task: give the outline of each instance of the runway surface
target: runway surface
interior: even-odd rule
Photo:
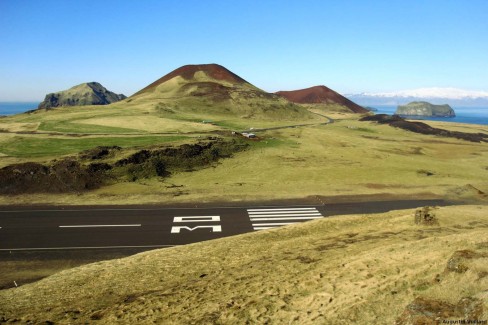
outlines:
[[[111,208],[55,207],[35,209],[0,207],[0,255],[22,252],[74,250],[129,250],[141,251],[158,248],[176,246],[261,230],[338,215],[351,214],[379,213],[393,210],[411,208],[429,205],[450,205],[444,200],[398,200],[394,201],[365,202],[316,205],[219,207],[201,208],[133,207],[129,206]]]

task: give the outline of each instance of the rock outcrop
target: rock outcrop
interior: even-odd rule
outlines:
[[[108,90],[99,83],[95,82],[90,82],[81,84],[66,90],[46,95],[44,101],[39,104],[38,109],[48,109],[56,107],[67,106],[101,105],[105,105],[125,99],[127,97],[122,94],[116,94]]]
[[[408,104],[404,105],[399,105],[395,113],[396,115],[405,116],[412,116],[435,117],[455,117],[455,113],[453,109],[447,104],[443,105],[436,105],[422,101],[417,102],[412,102]]]

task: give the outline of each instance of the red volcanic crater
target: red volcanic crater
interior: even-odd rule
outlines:
[[[275,93],[291,101],[296,103],[309,104],[316,104],[321,103],[328,104],[332,104],[334,103],[342,105],[348,108],[355,113],[366,113],[369,111],[355,103],[343,96],[327,87],[323,86],[315,86],[313,87],[299,90],[289,91],[279,91]]]
[[[208,76],[216,80],[220,80],[229,82],[234,84],[238,84],[247,83],[247,81],[220,65],[216,64],[201,64],[197,65],[186,65],[179,68],[171,72],[142,89],[133,95],[137,95],[145,92],[150,90],[167,81],[175,77],[179,76],[187,80],[192,80],[196,72],[202,71]]]

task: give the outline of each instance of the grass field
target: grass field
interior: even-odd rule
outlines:
[[[386,214],[346,216],[323,219],[285,227],[194,244],[142,253],[128,258],[95,263],[57,273],[39,282],[0,291],[0,319],[37,323],[46,322],[80,324],[95,322],[125,324],[143,323],[178,324],[234,324],[239,323],[264,324],[393,324],[410,302],[418,296],[454,304],[466,296],[481,301],[484,309],[478,320],[488,319],[487,291],[488,287],[488,244],[487,240],[488,218],[486,206],[451,206],[434,210],[438,226],[421,226],[414,223],[414,210],[393,211]],[[447,270],[448,262],[455,252],[468,249],[480,256],[464,262],[465,271],[460,273]],[[66,268],[66,264],[58,263],[51,264],[51,272]],[[47,270],[41,268],[39,272],[46,276]],[[2,278],[13,276],[6,271]]]
[[[78,204],[163,202],[168,203],[226,201],[248,201],[311,197],[322,196],[326,197],[368,195],[424,196],[463,200],[485,200],[488,192],[488,145],[449,138],[422,135],[369,122],[361,122],[347,114],[336,112],[334,116],[337,120],[331,124],[310,126],[258,132],[259,140],[249,142],[251,149],[235,154],[233,158],[223,160],[213,167],[191,172],[181,172],[164,179],[157,178],[129,183],[114,184],[91,192],[73,195],[49,195],[41,194],[0,198],[1,203],[45,202]],[[46,160],[101,145],[118,145],[123,147],[140,146],[169,143],[181,143],[198,139],[198,135],[207,135],[224,130],[231,138],[230,131],[238,127],[256,127],[251,124],[237,123],[227,116],[204,123],[194,116],[179,113],[176,119],[132,112],[133,116],[128,116],[129,109],[117,108],[117,114],[110,119],[107,114],[116,108],[106,107],[99,111],[61,111],[37,113],[40,124],[51,122],[61,124],[63,118],[77,121],[75,125],[85,125],[105,131],[112,128],[113,133],[69,137],[65,134],[52,135],[0,133],[0,162],[4,167],[7,163],[42,159]],[[32,116],[21,115],[0,121],[5,125],[20,123],[33,123]],[[453,125],[452,128],[480,132],[480,126]],[[271,127],[290,124],[276,121],[265,121],[260,126]],[[138,134],[130,135],[117,132],[131,128]],[[169,184],[176,184],[183,187],[174,190]],[[448,123],[437,124],[443,128],[450,127]],[[160,135],[150,134],[156,131],[169,134]]]
[[[78,153],[81,151],[100,146],[140,147],[178,141],[186,139],[188,137],[180,136],[148,136],[102,137],[62,138],[22,136],[16,136],[8,140],[8,142],[0,143],[0,152],[10,156],[22,158],[55,157],[70,154]]]

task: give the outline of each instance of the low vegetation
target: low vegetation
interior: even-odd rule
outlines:
[[[235,122],[230,116],[209,120],[200,120],[179,114],[174,119],[160,117],[151,107],[138,106],[139,111],[122,107],[102,107],[98,110],[86,109],[61,111],[60,109],[34,113],[36,121],[75,119],[80,123],[103,123],[102,128],[110,124],[108,115],[111,111],[115,120],[125,120],[124,128],[131,125],[136,134],[111,133],[107,134],[47,134],[35,129],[34,118],[27,113],[1,120],[1,125],[8,129],[20,124],[31,129],[30,134],[7,132],[0,134],[0,166],[33,162],[48,166],[52,160],[75,155],[82,151],[99,146],[121,146],[124,150],[111,160],[103,161],[112,164],[130,154],[156,146],[176,146],[195,143],[207,137],[220,137],[226,142],[240,139],[250,146],[245,152],[236,152],[231,159],[222,160],[208,169],[182,168],[173,171],[169,177],[144,177],[139,177],[135,167],[135,177],[129,176],[118,178],[121,182],[109,182],[97,189],[79,194],[39,194],[11,196],[0,196],[0,202],[7,204],[40,203],[67,204],[104,204],[209,202],[232,201],[256,201],[307,197],[314,202],[321,203],[330,199],[361,200],[361,198],[422,197],[478,201],[487,200],[488,186],[488,148],[486,143],[476,143],[454,138],[420,134],[372,122],[359,122],[357,116],[335,112],[333,124],[312,123],[308,126],[254,131],[258,136],[258,140],[244,139],[231,134],[231,130],[247,129],[257,125]],[[435,126],[470,133],[488,133],[480,126],[441,124]],[[262,127],[285,126],[289,123],[264,121]],[[317,108],[317,113],[323,114],[323,108]],[[158,134],[153,133],[158,124]],[[183,132],[187,126],[190,132]],[[79,160],[82,165],[89,163]]]
[[[403,210],[374,215],[343,216],[318,220],[290,226],[188,245],[142,253],[131,257],[90,264],[57,273],[38,282],[0,291],[0,321],[27,323],[114,323],[123,324],[146,323],[183,324],[199,323],[222,324],[250,323],[291,324],[433,324],[462,319],[482,321],[488,319],[487,291],[488,287],[488,216],[485,206],[452,206],[426,209],[436,223],[415,223],[416,210]]]
[[[247,145],[238,140],[234,140],[226,142],[219,138],[212,138],[206,142],[200,142],[192,144],[185,144],[175,147],[153,147],[149,149],[142,149],[128,155],[127,151],[118,146],[103,146],[82,152],[78,157],[74,156],[52,161],[46,165],[32,162],[11,165],[0,169],[0,194],[53,193],[66,193],[73,192],[78,193],[98,188],[104,185],[157,177],[161,178],[170,176],[172,172],[185,171],[191,171],[208,166],[222,158],[229,158],[233,153],[244,150]]]

